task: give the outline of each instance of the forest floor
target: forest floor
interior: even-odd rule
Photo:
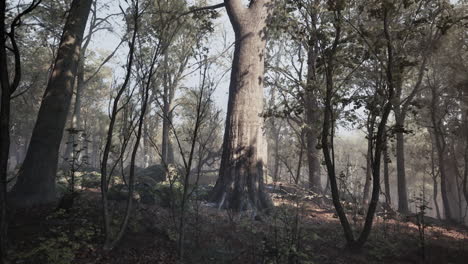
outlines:
[[[194,201],[187,215],[187,223],[185,229],[184,260],[177,258],[177,227],[178,220],[170,206],[163,207],[160,203],[152,205],[137,203],[128,231],[116,248],[108,253],[101,249],[102,239],[100,224],[100,195],[97,189],[84,189],[69,211],[55,210],[46,207],[33,210],[13,212],[9,232],[11,249],[10,253],[11,263],[39,264],[48,263],[60,264],[75,263],[80,264],[103,263],[200,263],[256,263],[438,263],[468,263],[468,231],[465,227],[452,225],[428,218],[424,228],[424,237],[414,218],[385,215],[381,212],[377,217],[369,240],[361,251],[355,252],[346,249],[342,228],[336,216],[329,197],[309,193],[297,188],[283,184],[280,191],[277,186],[268,186],[275,206],[268,215],[253,215],[249,213],[235,215],[225,210],[219,210],[204,201]],[[350,221],[357,231],[362,227],[362,215],[349,213]],[[124,201],[112,202],[113,215],[121,216],[125,205]],[[112,222],[117,228],[121,219],[116,216]],[[348,211],[353,211],[350,203]]]

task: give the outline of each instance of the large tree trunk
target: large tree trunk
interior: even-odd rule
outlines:
[[[80,56],[80,50],[84,31],[91,6],[92,0],[73,0],[71,7],[64,29],[57,55],[53,72],[49,80],[41,105],[26,157],[11,196],[17,206],[30,206],[48,203],[55,200],[55,181],[60,145],[72,96],[74,82]]]
[[[211,197],[219,206],[233,209],[237,211],[248,209],[264,209],[271,206],[271,200],[264,190],[264,182],[266,159],[266,146],[263,133],[263,119],[261,115],[263,108],[263,99],[264,51],[266,42],[265,35],[266,22],[270,0],[257,0],[248,7],[244,6],[241,0],[225,0],[226,8],[235,33],[235,48],[232,68],[223,150],[219,178],[213,191]]]
[[[306,132],[306,139],[309,180],[309,188],[317,192],[322,192],[322,187],[321,183],[320,170],[319,151],[317,148],[319,137],[319,131],[318,127],[320,123],[320,115],[317,96],[318,92],[317,83],[317,72],[318,46],[318,40],[316,34],[311,34],[308,42],[307,61],[308,65],[307,74],[307,83],[305,89],[305,93],[303,105],[305,110]],[[312,23],[317,23],[317,14],[315,11],[310,14]]]
[[[405,166],[405,157],[404,134],[403,132],[405,119],[404,116],[399,109],[399,105],[395,105],[394,108],[396,123],[397,130],[396,135],[396,150],[397,172],[397,180],[398,202],[398,211],[402,213],[409,213],[408,203],[408,199],[406,179]]]

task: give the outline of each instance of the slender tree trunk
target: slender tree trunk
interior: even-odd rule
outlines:
[[[85,168],[89,168],[90,166],[90,144],[89,146],[90,141],[90,137],[88,133],[89,129],[86,118],[85,118],[83,126],[83,135],[82,133],[83,140],[83,144],[82,148],[84,152],[84,154],[85,155],[81,156],[81,161]]]
[[[99,138],[98,135],[94,134],[91,141],[92,141],[91,146],[92,149],[90,153],[90,163],[93,169],[98,169],[99,167],[99,146],[100,144],[98,142]]]
[[[76,144],[78,139],[78,134],[74,131],[80,131],[81,127],[81,115],[82,95],[84,88],[84,64],[83,60],[84,56],[81,56],[77,73],[77,84],[75,98],[75,102],[73,108],[73,112],[72,114],[70,131],[68,133],[68,138],[66,143],[66,147],[64,155],[64,159],[67,164],[67,161],[74,158],[75,153],[72,152],[73,144]],[[79,149],[80,147],[77,145],[75,148]],[[68,167],[65,163],[64,169]]]
[[[139,28],[139,1],[136,0],[133,18],[134,25],[131,39],[129,43],[129,47],[127,67],[124,82],[120,87],[114,100],[110,117],[110,120],[105,141],[104,149],[102,155],[101,168],[101,195],[102,207],[103,227],[105,235],[104,249],[108,250],[112,249],[114,243],[119,242],[113,242],[111,238],[111,233],[110,226],[111,222],[109,212],[109,205],[107,195],[109,184],[109,180],[112,180],[111,174],[108,180],[108,162],[113,140],[114,130],[119,111],[120,101],[130,81],[134,59],[135,46],[137,35]],[[127,213],[131,207],[132,191],[129,189],[129,199],[127,203]],[[125,227],[128,220],[128,214],[126,214],[122,225]],[[133,178],[133,169],[131,164],[131,178]],[[118,233],[117,238],[120,236],[121,232]]]
[[[144,123],[143,140],[143,156],[144,154],[143,163],[143,167],[145,168],[149,167],[150,162],[149,149],[150,140],[149,137],[149,130],[147,122]]]
[[[436,211],[436,213],[437,219],[441,219],[441,217],[439,205],[437,200],[438,198],[438,185],[437,178],[433,177],[433,200]]]
[[[433,127],[435,145],[436,145],[437,154],[439,169],[441,184],[441,193],[444,210],[444,215],[446,220],[452,221],[452,215],[450,205],[450,203],[447,192],[447,180],[445,162],[445,157],[444,153],[446,149],[446,142],[443,133],[443,127],[442,120],[440,120],[438,107],[439,103],[439,95],[436,87],[432,87],[431,112],[431,120]]]
[[[322,192],[320,169],[319,151],[317,148],[318,135],[315,128],[307,129],[306,139],[307,141],[307,158],[308,164],[309,188],[314,191],[318,193]],[[316,126],[320,121],[316,118],[312,118],[308,121],[308,125]]]
[[[174,163],[174,156],[172,143],[170,137],[170,132],[172,120],[172,112],[171,108],[172,102],[172,98],[170,89],[175,89],[169,86],[168,82],[165,82],[164,88],[163,111],[162,148],[161,147],[162,156],[162,164],[169,164]]]
[[[465,148],[464,159],[465,167],[464,165],[463,183],[463,192],[465,199],[466,203],[468,203],[468,129],[464,130],[466,131]],[[467,127],[468,127],[468,123],[466,120],[467,124],[464,125]]]
[[[446,219],[451,221],[452,219],[452,215],[450,206],[450,202],[447,189],[448,189],[447,182],[446,168],[445,164],[444,153],[446,146],[445,140],[439,135],[435,133],[438,156],[439,168],[441,180],[441,192],[444,209],[445,220]]]
[[[462,103],[461,101],[462,109],[462,121],[463,123],[462,132],[465,136],[461,138],[464,142],[464,168],[462,184],[462,190],[465,200],[465,201],[468,205],[468,91],[466,91],[461,93]]]
[[[385,131],[385,145],[383,151],[384,174],[384,179],[385,193],[387,206],[392,209],[391,189],[390,190],[389,167],[390,157],[388,152],[388,148],[387,131]]]
[[[367,141],[368,143],[366,157],[366,171],[364,188],[363,193],[363,198],[362,202],[364,206],[368,205],[369,201],[370,190],[370,186],[372,181],[372,144],[373,146],[372,139],[372,133],[371,129],[368,129],[368,136]],[[368,124],[368,126],[373,126],[372,124]]]
[[[345,238],[349,247],[355,245],[355,239],[353,231],[340,200],[340,191],[338,185],[336,174],[333,139],[334,139],[334,129],[335,124],[333,116],[334,112],[332,102],[334,91],[334,81],[333,77],[334,69],[334,61],[336,53],[336,49],[341,36],[341,24],[336,20],[335,27],[335,38],[332,50],[329,53],[327,60],[327,64],[325,76],[326,78],[326,92],[324,106],[324,113],[322,129],[322,136],[321,141],[323,154],[329,180],[332,197],[332,201],[343,229]]]
[[[153,57],[152,62],[145,85],[142,90],[141,100],[142,104],[140,112],[138,118],[138,123],[136,132],[134,145],[131,153],[130,166],[129,178],[128,185],[128,194],[125,215],[115,239],[111,243],[108,239],[104,247],[106,250],[110,250],[114,248],[120,241],[124,235],[127,229],[131,215],[133,204],[134,199],[133,195],[135,184],[135,176],[136,158],[140,144],[143,132],[144,127],[143,126],[145,119],[147,109],[148,105],[149,94],[157,56],[159,56],[157,52]],[[138,6],[136,9],[136,14],[138,14]],[[135,32],[138,30],[135,28]]]
[[[244,6],[241,0],[225,0],[226,8],[235,33],[235,48],[231,74],[227,115],[220,172],[219,178],[211,195],[211,199],[218,203],[220,207],[230,208],[236,211],[248,209],[259,210],[271,207],[271,200],[264,190],[264,184],[266,157],[266,146],[263,133],[263,118],[260,116],[263,110],[263,97],[264,53],[266,41],[265,36],[266,21],[268,14],[270,0],[257,0],[248,7]]]
[[[398,211],[402,213],[409,213],[408,202],[407,186],[406,182],[405,161],[405,157],[404,134],[402,130],[404,129],[404,116],[399,109],[398,105],[394,107],[397,131],[396,136],[396,150],[397,172],[397,179],[398,201]]]
[[[278,182],[280,167],[280,141],[281,137],[282,120],[275,117],[270,117],[269,122],[270,120],[270,129],[272,134],[273,142],[273,146],[274,144],[273,150],[274,154],[273,155],[274,159],[273,168],[273,173],[272,177],[274,182]],[[279,75],[274,78],[274,84],[270,91],[270,106],[274,106],[276,99],[276,92],[280,86],[279,80],[281,79]],[[276,57],[275,63],[275,67],[279,67],[282,59],[281,52]],[[266,183],[268,183],[268,178],[266,178]]]
[[[341,29],[339,19],[341,15],[339,11],[335,15],[337,20],[334,25],[336,30],[334,43],[327,59],[326,76],[326,92],[322,140],[322,144],[323,152],[329,178],[333,201],[336,210],[344,232],[348,247],[356,249],[362,248],[369,236],[373,225],[373,221],[380,195],[380,174],[381,156],[385,141],[385,129],[390,112],[392,107],[391,103],[394,97],[394,83],[392,74],[393,60],[393,46],[388,24],[388,9],[384,6],[383,19],[385,36],[387,41],[388,63],[386,71],[387,75],[388,96],[385,100],[376,134],[374,158],[372,166],[373,184],[372,194],[367,213],[363,229],[356,241],[354,235],[341,202],[336,177],[333,143],[333,128],[334,124],[332,99],[334,91],[333,72],[333,66],[336,49],[340,39],[340,33]]]
[[[295,184],[298,185],[300,180],[301,171],[302,167],[302,163],[304,150],[304,147],[302,143],[303,139],[301,139],[301,144],[299,145],[300,151],[299,149],[298,162],[296,172]],[[303,135],[300,136],[303,137]]]
[[[8,160],[10,144],[10,93],[11,95],[10,87],[10,83],[8,70],[7,53],[5,42],[6,41],[5,20],[6,5],[5,0],[0,0],[0,83],[1,87],[0,91],[1,95],[0,108],[0,212],[0,260],[2,264],[5,260],[7,255],[7,195],[7,180]]]
[[[307,83],[305,89],[305,100],[303,103],[305,110],[307,154],[309,179],[309,188],[316,192],[321,193],[322,189],[320,171],[319,151],[317,148],[319,138],[320,112],[317,95],[318,94],[316,65],[318,57],[318,40],[316,34],[313,32],[309,38],[307,56],[308,56]],[[317,22],[317,13],[314,11],[311,15],[312,24]],[[312,27],[316,27],[315,23]]]
[[[433,198],[434,206],[436,210],[436,214],[438,219],[441,219],[440,208],[439,209],[438,198],[438,188],[439,188],[437,179],[438,177],[436,170],[435,158],[435,154],[436,150],[434,146],[434,140],[435,142],[434,134],[430,129],[429,131],[431,146],[431,177],[433,181]]]
[[[168,55],[166,52],[164,59],[165,71],[163,75],[163,84],[164,88],[163,95],[163,122],[162,145],[162,160],[163,164],[171,164],[175,162],[174,157],[174,151],[172,141],[170,136],[170,132],[172,124],[173,118],[173,102],[175,94],[176,89],[180,80],[182,74],[187,64],[187,60],[181,64],[178,71],[174,73],[171,79],[171,74],[167,72],[169,69],[169,62]]]
[[[381,115],[381,119],[377,129],[375,143],[372,171],[373,179],[373,184],[372,193],[363,229],[359,237],[356,241],[354,247],[361,248],[368,238],[370,234],[373,224],[373,220],[379,200],[380,192],[380,170],[382,150],[384,149],[386,136],[385,134],[387,122],[393,105],[391,103],[394,98],[395,92],[393,75],[391,70],[394,65],[392,38],[390,33],[387,8],[384,5],[384,14],[383,18],[384,26],[384,32],[387,43],[387,57],[388,61],[387,70],[387,75],[388,97],[384,105]]]
[[[273,181],[276,182],[278,181],[279,175],[279,168],[280,164],[279,151],[280,132],[278,127],[272,127],[274,139],[275,139],[274,146],[274,162],[273,177]],[[279,125],[274,122],[273,121],[273,126]]]
[[[15,30],[21,23],[22,17],[33,11],[42,1],[32,1],[31,4],[14,18],[10,25],[10,32],[7,34],[5,21],[6,19],[6,0],[0,0],[0,263],[9,263],[7,259],[7,243],[8,217],[7,206],[9,201],[7,200],[8,182],[7,176],[10,144],[10,127],[11,95],[15,92],[19,85],[21,80],[21,60],[20,51],[17,43]],[[12,76],[12,81],[10,84],[10,76],[8,60],[7,49],[11,50],[14,56],[14,70]],[[6,46],[6,42],[9,37],[11,48]]]
[[[12,192],[12,198],[17,206],[30,206],[49,203],[55,200],[55,181],[60,145],[72,96],[74,82],[80,56],[80,49],[84,31],[91,6],[92,0],[73,0],[58,50],[53,72],[49,80],[41,105],[26,157],[16,184]]]
[[[461,172],[459,170],[456,152],[453,140],[451,140],[446,144],[449,149],[446,153],[445,158],[447,182],[447,189],[448,199],[450,202],[452,217],[452,219],[457,220],[461,223],[463,222],[463,205],[464,200],[462,192],[463,184],[461,180],[463,179]]]

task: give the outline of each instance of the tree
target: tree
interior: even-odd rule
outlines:
[[[65,161],[82,158],[81,156],[73,157],[74,154],[72,150],[75,144],[78,146],[76,136],[79,133],[87,133],[83,132],[82,115],[82,98],[90,83],[98,74],[103,67],[115,54],[121,45],[123,41],[118,44],[114,51],[110,53],[90,76],[85,77],[87,66],[88,48],[93,36],[94,35],[101,30],[107,29],[110,24],[110,18],[117,14],[112,14],[108,15],[103,18],[99,18],[97,15],[98,7],[96,1],[92,5],[90,22],[88,28],[88,32],[84,38],[81,48],[78,68],[76,76],[76,83],[73,109],[71,114],[69,131],[65,151],[63,157]]]
[[[248,7],[244,6],[242,0],[225,0],[226,7],[235,35],[235,46],[229,90],[228,106],[220,171],[218,180],[211,194],[211,200],[217,202],[220,207],[224,207],[239,211],[247,209],[265,209],[271,206],[271,201],[264,190],[264,183],[266,159],[266,152],[263,131],[263,120],[261,116],[263,109],[263,81],[266,38],[265,31],[271,0],[263,0],[251,1]]]
[[[286,39],[292,48],[287,50],[288,56],[294,55],[290,62],[290,67],[279,67],[275,64],[274,71],[278,71],[291,83],[283,89],[288,89],[287,93],[297,100],[295,109],[285,109],[291,119],[300,124],[302,132],[305,136],[304,145],[307,156],[309,188],[317,192],[322,192],[320,172],[320,159],[318,146],[319,140],[321,118],[320,97],[322,81],[318,71],[320,56],[319,48],[320,38],[324,36],[321,28],[323,21],[323,17],[324,12],[319,12],[323,2],[316,0],[309,0],[305,1],[278,1],[275,11],[273,24],[271,31],[277,30],[282,34],[278,37],[279,45],[284,45]]]
[[[6,32],[6,1],[2,0],[0,3],[0,68],[0,120],[0,204],[1,208],[0,217],[0,262],[6,262],[7,252],[7,231],[8,227],[7,214],[7,191],[8,177],[7,179],[10,142],[10,122],[11,100],[13,94],[19,86],[21,79],[21,64],[20,51],[16,39],[15,29],[21,25],[23,17],[34,10],[41,2],[41,0],[32,2],[29,6],[17,15],[10,24],[10,32]],[[9,49],[13,52],[14,60],[14,69],[13,73],[9,72],[8,56],[7,51]],[[7,49],[7,39],[9,39],[12,47]],[[10,73],[14,77],[10,83]]]
[[[55,181],[60,145],[71,100],[73,88],[78,66],[81,44],[88,16],[90,11],[92,0],[73,0],[58,49],[54,67],[45,91],[26,157],[21,169],[17,182],[12,191],[11,195],[14,204],[23,207],[49,203],[55,200]]]
[[[445,220],[464,222],[466,198],[467,152],[468,146],[466,136],[467,113],[466,87],[468,80],[465,73],[467,68],[465,60],[467,52],[460,28],[457,24],[445,35],[441,39],[441,47],[431,56],[426,79],[424,83],[427,92],[418,100],[418,104],[425,106],[426,112],[422,111],[421,119],[425,120],[432,144],[433,153],[431,161],[433,168],[432,173],[435,197],[437,193],[437,177],[440,177],[440,187]],[[434,167],[437,162],[437,169]]]
[[[394,80],[393,76],[394,58],[394,49],[392,43],[392,38],[389,27],[389,6],[387,2],[381,4],[381,10],[387,53],[387,65],[385,65],[385,72],[387,76],[387,85],[376,90],[376,93],[380,95],[379,102],[375,105],[374,110],[379,113],[379,122],[375,123],[376,132],[368,135],[373,138],[373,143],[372,178],[373,182],[371,195],[363,229],[356,239],[352,229],[340,200],[340,194],[338,188],[335,165],[334,150],[334,139],[336,116],[335,103],[332,102],[337,100],[335,83],[336,59],[337,49],[342,40],[342,17],[341,13],[344,7],[344,2],[338,1],[329,3],[329,9],[333,11],[335,21],[333,22],[334,32],[334,38],[331,44],[324,51],[326,87],[324,118],[322,132],[322,148],[330,184],[332,195],[332,200],[341,224],[343,228],[348,247],[354,249],[360,249],[368,239],[372,228],[374,216],[377,208],[380,192],[380,169],[382,152],[385,146],[385,137],[386,126],[392,107],[392,100],[394,96]]]
[[[421,84],[425,73],[428,57],[433,50],[433,45],[441,37],[441,29],[436,27],[437,19],[442,13],[445,7],[443,4],[434,5],[436,8],[424,7],[426,1],[421,1],[418,3],[408,3],[399,7],[397,3],[393,3],[392,21],[398,21],[401,16],[405,20],[413,20],[409,25],[390,25],[392,33],[397,37],[393,38],[395,50],[395,66],[393,75],[395,86],[395,97],[393,101],[393,110],[395,117],[396,151],[398,203],[398,211],[405,213],[409,213],[408,202],[408,195],[407,180],[405,168],[405,135],[408,131],[405,128],[406,118],[412,107],[414,99],[421,91]],[[423,45],[426,47],[416,52],[409,49],[414,45],[419,46]],[[414,74],[410,76],[417,76],[413,81],[408,75],[409,72]],[[409,89],[405,92],[405,84],[411,83]],[[423,36],[411,33],[415,31],[422,32]],[[419,20],[423,20],[427,23],[418,23]],[[398,37],[405,34],[405,38]],[[404,28],[399,30],[392,28]]]
[[[317,70],[317,66],[319,57],[319,33],[318,29],[319,17],[319,1],[315,0],[313,1],[308,1],[305,5],[298,2],[300,10],[303,6],[308,11],[304,12],[300,14],[306,14],[304,18],[307,32],[310,32],[304,40],[307,53],[307,80],[304,88],[303,103],[305,112],[307,157],[309,169],[309,187],[318,192],[322,190],[320,174],[320,166],[319,151],[317,148],[320,130],[319,127],[320,120],[319,95],[319,79]]]

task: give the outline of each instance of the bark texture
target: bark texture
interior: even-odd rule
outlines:
[[[264,182],[266,159],[266,146],[263,133],[263,119],[261,115],[263,108],[263,98],[264,52],[266,41],[265,30],[270,0],[257,0],[248,7],[244,6],[241,0],[225,0],[226,8],[235,33],[235,47],[229,92],[228,108],[226,122],[222,157],[219,178],[211,195],[212,200],[218,203],[220,207],[230,208],[239,211],[249,209],[264,209],[271,206],[271,200],[264,190]]]
[[[25,207],[52,202],[55,198],[55,181],[60,144],[62,138],[73,90],[74,82],[80,56],[80,52],[83,35],[91,6],[92,0],[74,0],[71,5],[57,54],[55,65],[47,86],[41,105],[31,139],[27,154],[16,184],[12,192],[12,198],[15,205]]]

